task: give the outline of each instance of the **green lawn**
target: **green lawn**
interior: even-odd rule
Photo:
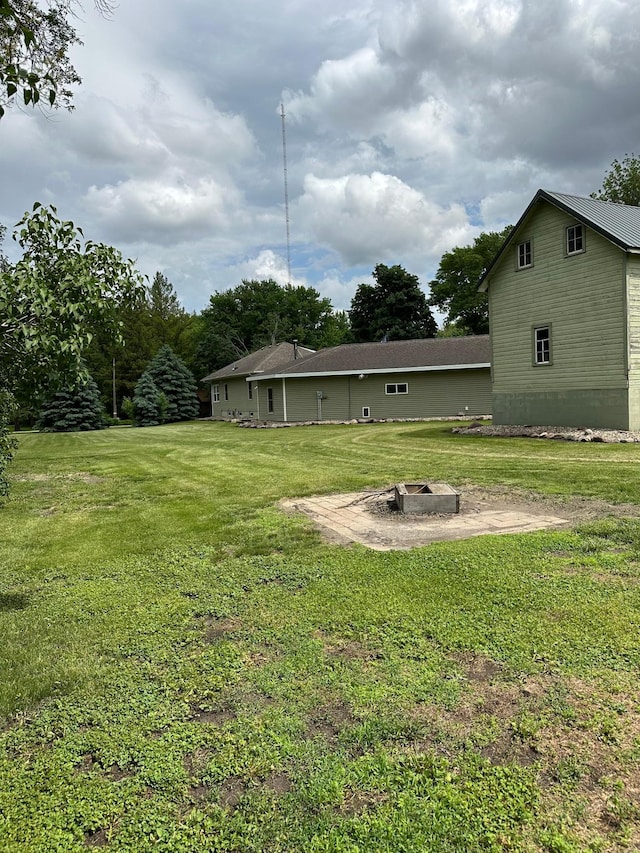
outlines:
[[[640,848],[640,446],[454,437],[449,423],[387,424],[245,431],[227,423],[201,423],[78,434],[23,434],[11,471],[12,493],[0,512],[0,845],[1,853],[72,853],[98,847],[109,851],[377,853],[479,851],[632,851]],[[355,490],[417,478],[483,485],[638,504],[638,518],[615,514],[570,530],[511,536],[490,536],[389,553],[325,545],[305,518],[285,515],[276,506],[281,497]]]

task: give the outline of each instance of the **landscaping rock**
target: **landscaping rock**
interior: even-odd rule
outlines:
[[[474,422],[465,427],[453,427],[451,432],[462,435],[474,435],[492,437],[520,437],[583,442],[606,443],[640,443],[640,432],[568,427],[501,425],[482,424]]]

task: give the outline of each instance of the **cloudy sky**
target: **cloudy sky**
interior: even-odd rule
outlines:
[[[538,188],[586,195],[599,188],[612,160],[640,150],[640,0],[315,0],[236,0],[227,4],[200,0],[121,0],[110,21],[100,17],[88,0],[76,28],[85,45],[74,50],[73,61],[83,81],[75,96],[75,111],[49,114],[13,109],[0,121],[0,221],[10,229],[35,200],[56,205],[61,216],[82,225],[86,236],[116,246],[152,279],[158,269],[170,279],[187,311],[201,311],[212,293],[234,287],[246,278],[287,280],[281,102],[285,108],[292,284],[313,285],[338,308],[348,308],[358,282],[369,281],[376,263],[399,264],[418,276],[426,291],[443,252],[471,242],[478,233],[514,223]],[[6,254],[17,257],[9,239]]]

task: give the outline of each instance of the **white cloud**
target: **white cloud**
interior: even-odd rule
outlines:
[[[11,227],[36,200],[55,203],[63,217],[75,220],[92,239],[109,241],[138,258],[146,274],[163,269],[189,309],[201,308],[211,291],[235,286],[244,277],[286,279],[281,131],[278,107],[283,96],[287,113],[289,184],[294,280],[314,285],[346,308],[357,283],[367,278],[376,263],[399,263],[428,282],[443,252],[470,242],[477,233],[516,220],[538,187],[587,194],[598,187],[611,160],[638,149],[640,113],[633,109],[640,81],[639,38],[633,26],[636,0],[468,0],[426,3],[420,0],[332,0],[315,5],[301,0],[248,1],[213,9],[206,0],[139,0],[117,7],[112,22],[102,20],[88,3],[78,27],[85,44],[73,54],[84,83],[75,97],[76,111],[44,118],[37,113],[12,111],[2,120],[0,221]]]
[[[86,205],[93,213],[97,221],[104,225],[113,239],[127,243],[134,228],[139,240],[162,242],[163,236],[170,232],[174,240],[188,239],[207,234],[213,229],[227,229],[235,206],[240,202],[213,180],[204,180],[187,183],[180,175],[176,175],[173,181],[150,181],[134,180],[126,181],[114,186],[91,187],[86,197]]]
[[[298,210],[319,243],[335,250],[348,264],[362,264],[373,259],[414,252],[418,246],[425,254],[442,251],[472,232],[464,208],[454,204],[445,210],[431,202],[422,194],[391,175],[375,172],[370,175],[351,175],[336,179],[321,179],[311,174],[306,178],[304,195],[299,201]]]
[[[260,281],[272,279],[282,286],[290,283],[295,285],[307,283],[303,280],[293,279],[289,281],[286,259],[271,250],[267,249],[259,252],[256,256],[236,265],[235,270],[242,280],[255,280]]]

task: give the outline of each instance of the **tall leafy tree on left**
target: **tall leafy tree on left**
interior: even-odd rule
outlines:
[[[131,261],[125,260],[117,249],[85,239],[82,231],[71,222],[59,218],[55,207],[36,203],[17,225],[14,236],[23,251],[23,257],[14,265],[0,263],[0,494],[7,494],[6,467],[14,452],[14,443],[7,427],[18,394],[35,393],[40,384],[80,378],[85,370],[82,359],[94,335],[99,332],[109,334],[116,340],[121,339],[120,307],[135,302],[144,287],[142,277]]]
[[[61,107],[72,109],[72,87],[82,81],[68,57],[72,47],[82,43],[71,23],[76,9],[82,6],[75,0],[48,0],[44,3],[33,0],[0,0],[0,119],[4,115],[7,107],[13,104],[32,106]],[[101,14],[108,15],[114,10],[112,0],[95,0],[95,6]]]

